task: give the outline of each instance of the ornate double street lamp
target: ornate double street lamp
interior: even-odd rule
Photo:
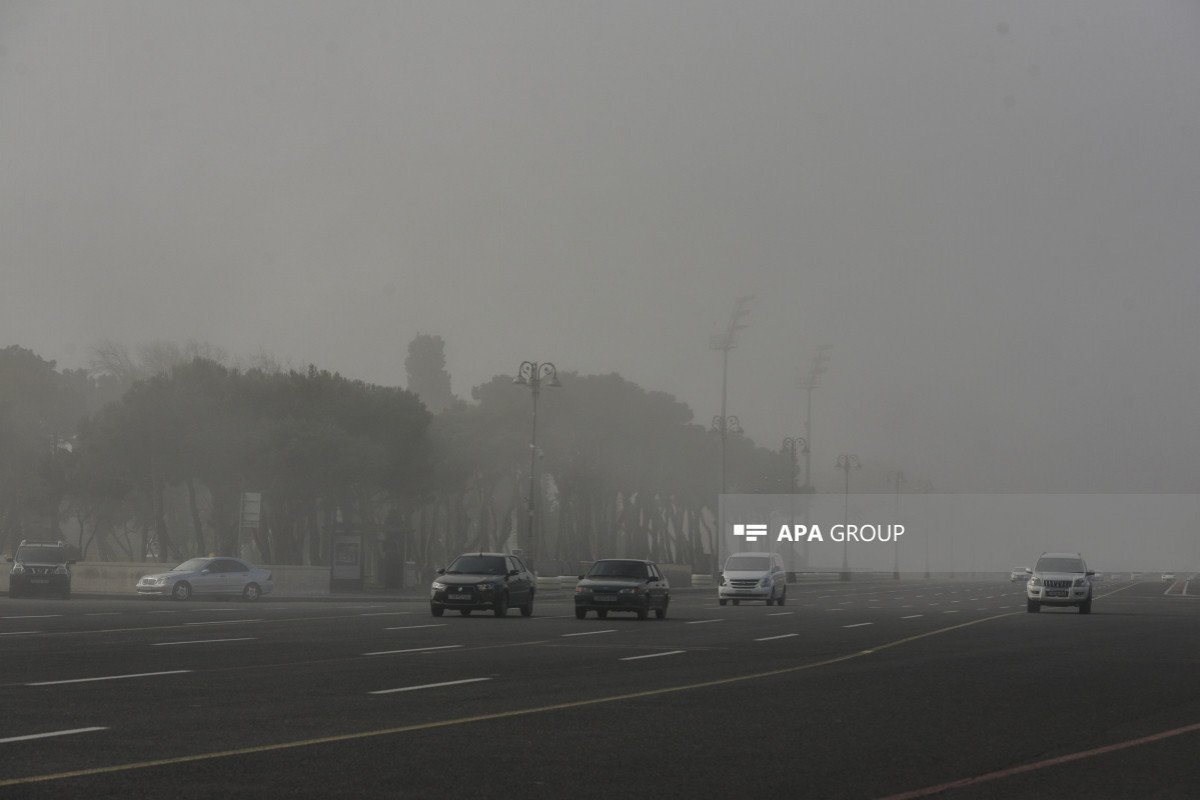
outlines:
[[[811,475],[810,450],[808,444],[812,442],[811,427],[812,392],[819,384],[820,376],[826,372],[829,359],[828,352],[833,345],[820,345],[814,357],[809,372],[798,380],[798,386],[806,392],[805,436],[806,446],[804,450],[805,458],[805,490],[811,492]]]
[[[736,333],[747,326],[740,321],[748,312],[747,305],[753,296],[745,296],[737,299],[727,327],[724,333],[710,338],[710,349],[723,351],[722,368],[722,387],[720,416],[714,419],[714,430],[719,430],[721,437],[721,494],[725,494],[727,485],[726,474],[726,435],[730,422],[736,427],[737,421],[735,417],[727,416],[727,401],[729,352],[736,346]],[[719,426],[716,420],[721,420]]]
[[[533,406],[530,451],[531,460],[528,505],[527,541],[523,542],[523,554],[528,564],[534,569],[537,556],[536,521],[536,502],[538,485],[536,471],[537,458],[538,452],[536,443],[538,398],[543,385],[550,387],[562,387],[557,378],[556,366],[549,362],[541,362],[523,361],[519,367],[517,376],[513,380],[513,384],[529,386],[531,390]]]
[[[807,456],[809,453],[808,443],[806,437],[786,437],[781,444],[784,451],[789,454],[791,463],[791,479],[789,485],[789,492],[794,493],[797,487],[798,454],[803,454]]]
[[[902,470],[897,470],[889,474],[889,482],[894,486],[895,494],[895,514],[896,518],[894,522],[899,523],[900,501],[900,493],[901,487],[905,482],[904,474]],[[893,536],[894,544],[893,578],[899,581],[900,575],[898,561],[898,539]]]
[[[845,472],[844,495],[844,517],[843,534],[845,534],[845,528],[848,524],[848,492],[850,471],[861,469],[861,464],[857,455],[851,454],[840,454],[835,467]],[[843,556],[841,580],[849,580],[850,576],[848,565],[848,537],[843,536]]]

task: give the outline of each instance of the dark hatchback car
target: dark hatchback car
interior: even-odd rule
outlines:
[[[519,607],[522,616],[531,617],[536,589],[536,578],[518,556],[496,553],[461,554],[447,568],[438,570],[438,578],[433,581],[431,588],[430,608],[433,616],[442,616],[446,609],[456,609],[465,616],[476,610],[490,610],[498,617],[506,616],[509,606]]]
[[[73,559],[68,558],[67,547],[63,542],[35,541],[22,541],[14,555],[6,560],[13,565],[10,571],[9,598],[16,598],[24,595],[41,594],[53,594],[69,600],[71,589],[71,565],[77,562]]]
[[[668,582],[656,564],[650,561],[629,559],[605,559],[594,562],[585,575],[581,575],[575,590],[575,617],[583,620],[589,611],[593,611],[603,620],[611,611],[636,613],[638,619],[645,619],[652,609],[659,620],[665,618],[670,599]]]

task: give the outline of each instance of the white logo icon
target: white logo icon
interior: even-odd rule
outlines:
[[[751,524],[747,525],[739,524],[734,524],[733,529],[734,536],[745,537],[746,541],[751,542],[756,542],[761,537],[767,535],[767,524]]]

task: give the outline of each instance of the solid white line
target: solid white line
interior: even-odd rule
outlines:
[[[401,615],[408,615],[414,613],[410,611],[394,611],[390,612],[373,612],[360,614],[360,616],[369,617],[378,616]]]
[[[172,671],[106,676],[101,677],[27,683],[26,686],[42,686],[114,680],[132,678],[156,676],[189,673],[193,670],[172,670]]]
[[[372,691],[368,693],[374,695],[403,692],[463,684],[492,680],[492,678],[479,678],[465,679],[445,682],[398,688],[393,689]]]
[[[17,635],[36,634],[41,632],[39,631],[13,631],[11,632],[0,632],[0,635],[6,636],[11,635]]]
[[[101,616],[118,615],[122,612],[90,612],[85,614],[85,616]]]
[[[579,636],[601,634],[605,633],[618,632],[618,629],[605,629],[603,630],[564,634],[561,636],[566,637]]]
[[[185,626],[202,626],[217,625],[234,624],[257,623],[265,621],[261,619],[233,620],[225,620],[184,623]]]
[[[773,612],[768,614],[768,616],[774,616],[791,615],[795,613],[791,611],[787,611],[783,612]]]
[[[0,617],[0,619],[8,620],[17,619],[31,619],[54,618],[65,616],[61,614],[46,614],[44,615],[34,615],[12,616]]]
[[[955,613],[959,613],[959,610],[948,610],[941,612],[945,614]]]
[[[69,735],[80,733],[106,730],[109,728],[103,727],[90,727],[84,728],[21,736],[0,739],[0,744],[60,736]]]
[[[862,622],[864,623],[860,623],[845,625],[842,627],[846,628],[850,628],[864,626],[873,625],[873,622]]]
[[[720,622],[725,621],[722,619],[706,619],[702,620],[690,621],[684,624],[700,624]]]
[[[441,623],[437,624],[431,624],[408,626],[390,627],[383,630],[397,630],[416,629],[423,628],[442,627],[447,625],[447,623]]]
[[[201,640],[151,643],[151,646],[169,646],[176,645],[197,644],[242,641],[257,640],[257,637],[243,637],[239,638],[229,638],[223,639]]]
[[[769,637],[754,639],[754,641],[769,641],[778,639],[794,637],[800,635],[797,633],[791,633],[787,634]]]
[[[837,608],[828,608],[830,609],[826,609],[826,611],[833,612],[841,612],[845,611],[845,609]]]
[[[922,617],[925,616],[922,614],[916,614],[912,615],[902,616],[901,619],[910,619]]]
[[[387,651],[382,651],[365,653],[364,655],[369,656],[407,653],[459,648],[463,645],[450,645],[446,646],[439,646]]]
[[[644,659],[683,653],[683,650],[672,650],[649,654],[630,657],[626,657],[619,659],[623,661]]]

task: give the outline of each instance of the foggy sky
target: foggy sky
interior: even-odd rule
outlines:
[[[240,358],[262,353],[383,385],[403,385],[407,343],[419,332],[443,336],[456,394],[532,359],[588,374],[613,372],[686,401],[705,425],[720,409],[721,359],[708,340],[724,328],[737,296],[755,296],[730,362],[729,413],[764,447],[803,433],[804,395],[796,386],[819,344],[833,344],[828,372],[813,395],[813,460],[819,488],[837,488],[833,462],[841,451],[950,491],[1200,491],[1200,423],[1200,6],[1191,2],[653,2],[0,2],[0,347],[18,343],[65,368],[82,367],[98,342],[206,341]]]

